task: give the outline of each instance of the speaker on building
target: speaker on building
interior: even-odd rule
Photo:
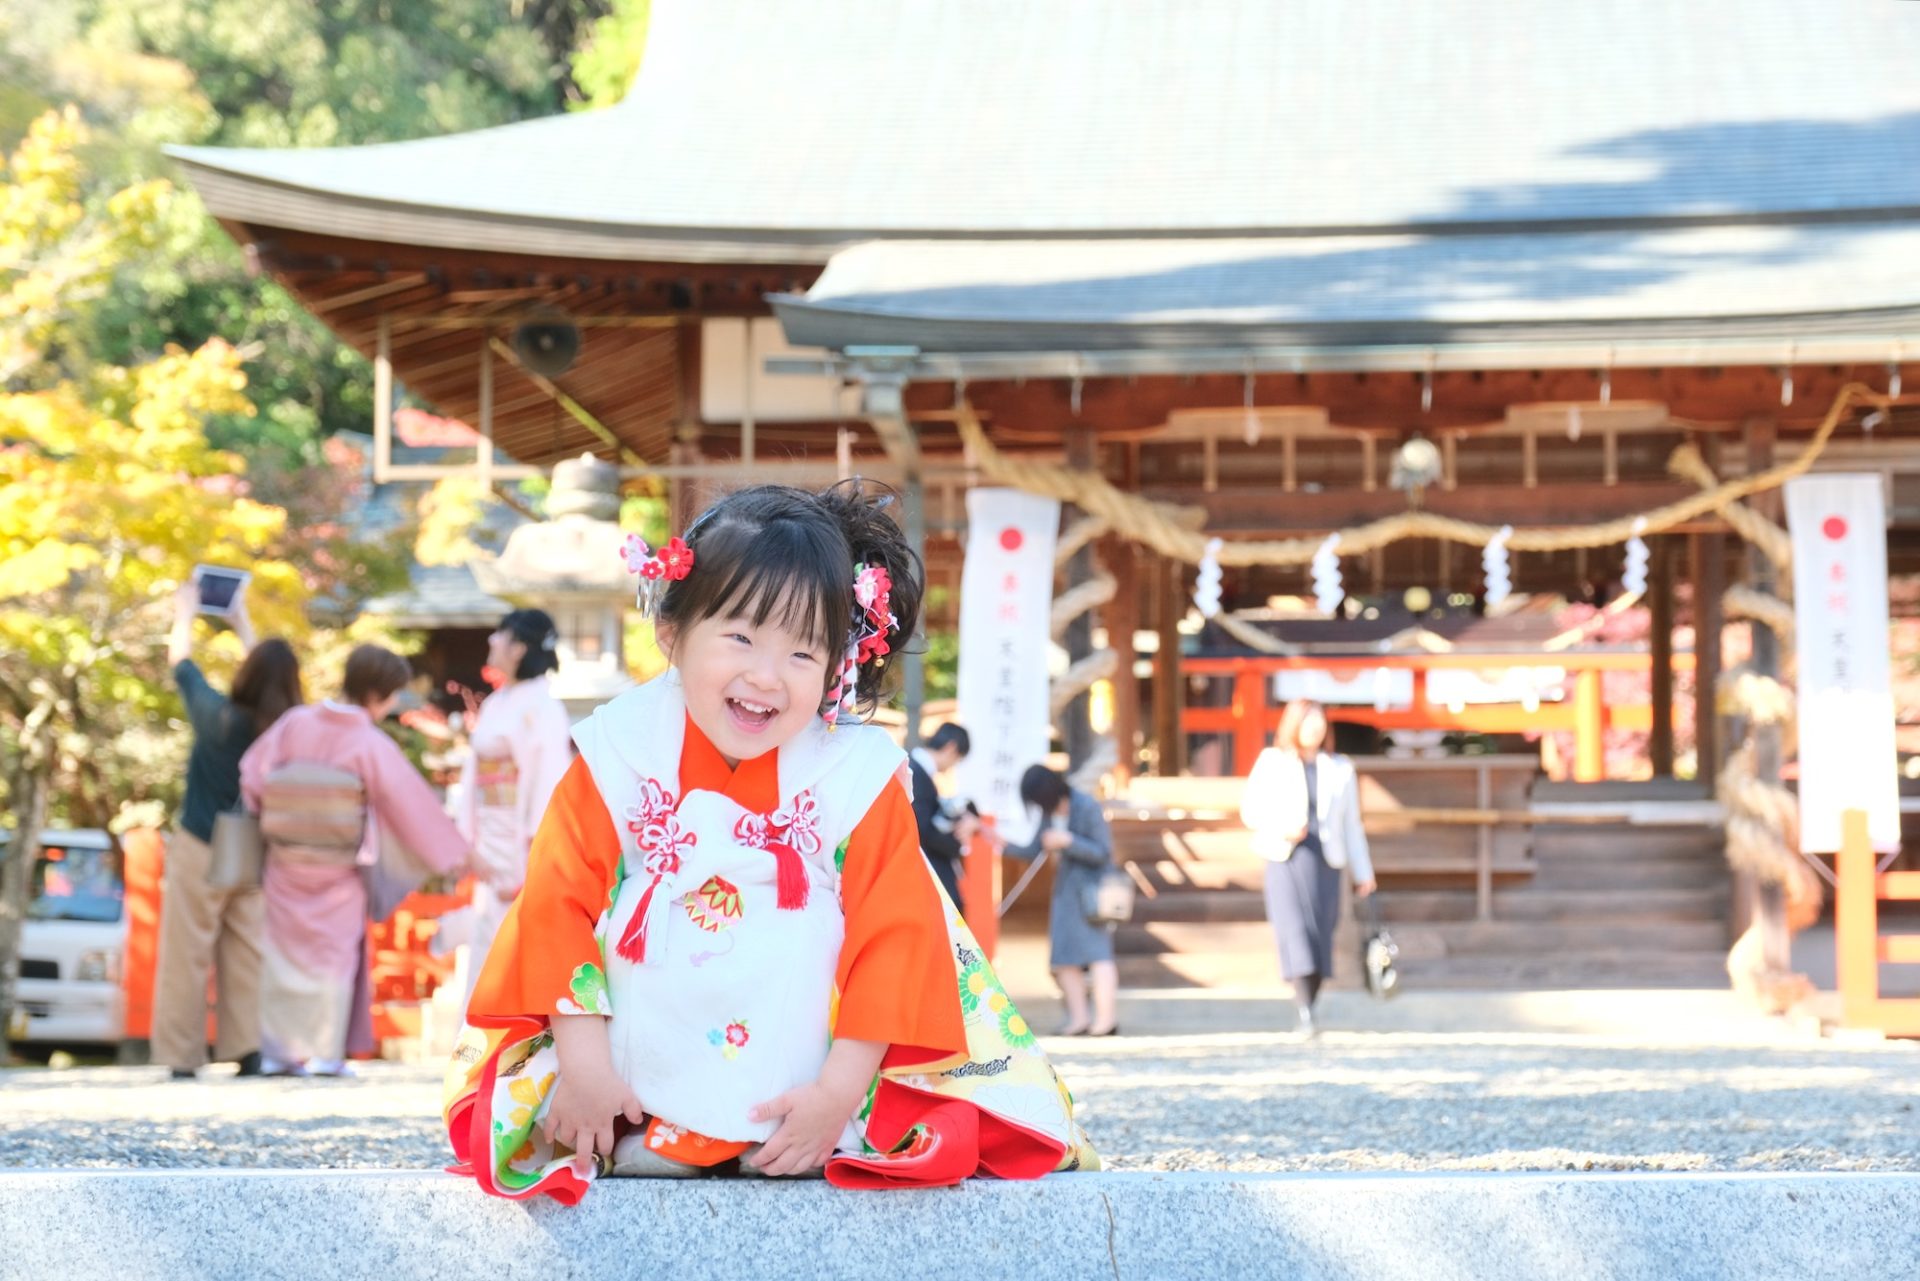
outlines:
[[[562,312],[550,310],[517,325],[512,336],[512,347],[521,364],[530,371],[545,378],[557,377],[571,367],[577,358],[581,347],[581,332]]]

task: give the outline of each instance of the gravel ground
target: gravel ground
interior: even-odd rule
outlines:
[[[1909,1043],[1730,1047],[1648,1046],[1574,1036],[1332,1033],[1304,1046],[1272,1034],[1217,1034],[1049,1043],[1082,1105],[1085,1122],[1112,1168],[1235,1170],[1920,1170],[1920,1047]],[[0,1073],[0,1167],[205,1167],[438,1168],[446,1158],[438,1121],[438,1071],[430,1067],[371,1063],[355,1081],[242,1081],[211,1070],[198,1082],[174,1084],[157,1068],[16,1069]]]

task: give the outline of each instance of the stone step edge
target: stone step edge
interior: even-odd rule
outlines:
[[[1118,1173],[1061,1175],[1033,1183],[976,1182],[933,1192],[847,1193],[813,1181],[774,1186],[740,1181],[616,1181],[595,1187],[580,1206],[520,1205],[484,1197],[462,1181],[429,1171],[230,1171],[0,1173],[0,1278],[58,1276],[67,1281],[129,1276],[128,1242],[137,1241],[141,1277],[381,1277],[493,1275],[515,1259],[538,1260],[542,1275],[719,1277],[789,1275],[802,1258],[809,1276],[898,1275],[902,1243],[962,1252],[970,1278],[1156,1278],[1219,1275],[1308,1275],[1326,1277],[1535,1275],[1548,1257],[1557,1276],[1690,1275],[1764,1276],[1878,1274],[1920,1254],[1920,1173]]]

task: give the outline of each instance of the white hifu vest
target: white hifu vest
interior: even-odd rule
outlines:
[[[686,713],[678,675],[671,671],[607,704],[575,729],[575,741],[622,839],[621,878],[597,929],[606,963],[613,1061],[649,1113],[712,1138],[737,1141],[766,1140],[778,1124],[748,1121],[748,1109],[816,1079],[826,1058],[836,967],[845,930],[835,853],[904,764],[904,753],[878,728],[848,724],[832,732],[816,721],[778,752],[779,805],[772,814],[753,814],[725,796],[701,790],[678,796]],[[797,872],[804,870],[805,906],[779,906],[779,865],[787,860],[790,895]],[[642,933],[644,959],[622,956],[620,943]],[[842,1145],[857,1139],[851,1124]]]

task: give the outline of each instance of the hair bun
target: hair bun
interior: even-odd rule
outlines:
[[[918,627],[924,590],[924,571],[921,559],[909,545],[895,516],[901,496],[891,488],[854,477],[819,492],[816,497],[835,518],[847,540],[853,564],[879,565],[885,569],[891,584],[890,606],[896,623],[884,634],[890,656],[905,653]],[[867,709],[878,705],[890,695],[898,663],[875,659],[859,666],[855,700]]]

